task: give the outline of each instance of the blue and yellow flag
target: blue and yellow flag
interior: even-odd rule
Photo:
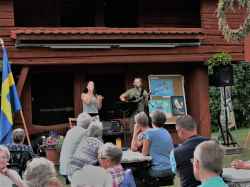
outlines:
[[[2,77],[1,98],[1,103],[0,124],[0,144],[3,144],[12,143],[12,137],[13,117],[13,113],[19,111],[21,108],[20,100],[19,99],[16,88],[13,76],[9,62],[6,48],[3,47],[3,56],[2,73]]]

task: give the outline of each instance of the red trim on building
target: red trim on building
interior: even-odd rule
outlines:
[[[194,35],[189,39],[200,39],[203,33],[201,28],[116,28],[98,27],[76,28],[54,28],[56,27],[51,28],[47,28],[41,27],[36,28],[17,28],[11,31],[11,39],[23,39],[25,40],[34,39],[34,37],[38,37],[40,39],[49,39],[48,35],[49,36],[53,36],[54,39],[68,39],[64,36],[70,37],[68,36],[76,36],[81,39],[91,39],[92,35],[96,40],[98,36],[102,40],[101,36],[106,36],[111,37],[114,36],[138,36],[140,40],[142,36],[146,36],[150,38],[150,36],[157,36],[161,37],[159,39],[164,36],[179,36],[183,35],[186,40],[188,35]],[[115,40],[118,37],[114,37]],[[156,37],[152,37],[153,40]],[[137,39],[136,37],[131,39]],[[85,38],[88,36],[90,38]],[[82,36],[83,38],[79,37]],[[72,37],[69,38],[72,39]]]

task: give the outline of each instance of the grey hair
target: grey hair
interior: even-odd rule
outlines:
[[[194,158],[200,161],[201,168],[207,171],[213,172],[217,174],[219,174],[222,172],[223,166],[224,151],[221,145],[219,145],[216,141],[212,140],[207,141],[203,142],[197,146],[194,152]]]
[[[19,128],[15,129],[13,131],[13,139],[14,143],[23,143],[23,142],[25,138],[25,133],[23,129]]]
[[[144,127],[148,127],[149,125],[149,121],[148,117],[145,112],[141,112],[137,114],[136,114],[134,118],[135,118],[135,122],[141,126]]]
[[[113,163],[118,164],[121,162],[122,156],[122,150],[113,144],[111,143],[106,143],[104,144],[100,147],[98,151],[98,155],[101,159],[104,158],[111,160]]]
[[[165,123],[167,120],[165,113],[157,110],[157,111],[152,112],[151,114],[152,124],[153,124],[158,127],[162,127]]]
[[[87,136],[90,137],[95,137],[100,139],[102,138],[103,130],[102,123],[96,120],[94,121],[92,121],[89,126],[87,130]]]
[[[192,117],[193,116],[188,115],[184,115],[182,116],[178,116],[176,120],[176,126],[180,127],[181,128],[185,129],[189,131],[192,131],[197,129],[197,125],[195,121]]]
[[[10,158],[10,153],[7,147],[3,145],[0,145],[0,151],[6,152],[5,153],[7,157],[9,161]]]
[[[79,126],[85,129],[87,129],[89,126],[92,120],[91,116],[87,113],[83,112],[78,115],[76,123],[77,123],[77,126]]]
[[[24,173],[24,180],[28,187],[47,187],[52,178],[55,178],[57,175],[56,170],[54,164],[50,161],[44,158],[34,158],[27,166],[27,167]]]

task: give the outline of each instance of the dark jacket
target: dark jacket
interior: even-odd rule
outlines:
[[[176,163],[176,169],[178,174],[179,174],[181,185],[183,187],[196,187],[201,184],[200,183],[200,182],[195,179],[193,172],[193,166],[191,162],[191,160],[193,157],[193,153],[197,145],[204,141],[208,140],[209,139],[201,136],[193,136],[178,147],[174,149],[174,155]]]

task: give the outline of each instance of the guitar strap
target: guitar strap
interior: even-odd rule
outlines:
[[[140,99],[143,95],[144,89],[142,88],[140,95]]]

